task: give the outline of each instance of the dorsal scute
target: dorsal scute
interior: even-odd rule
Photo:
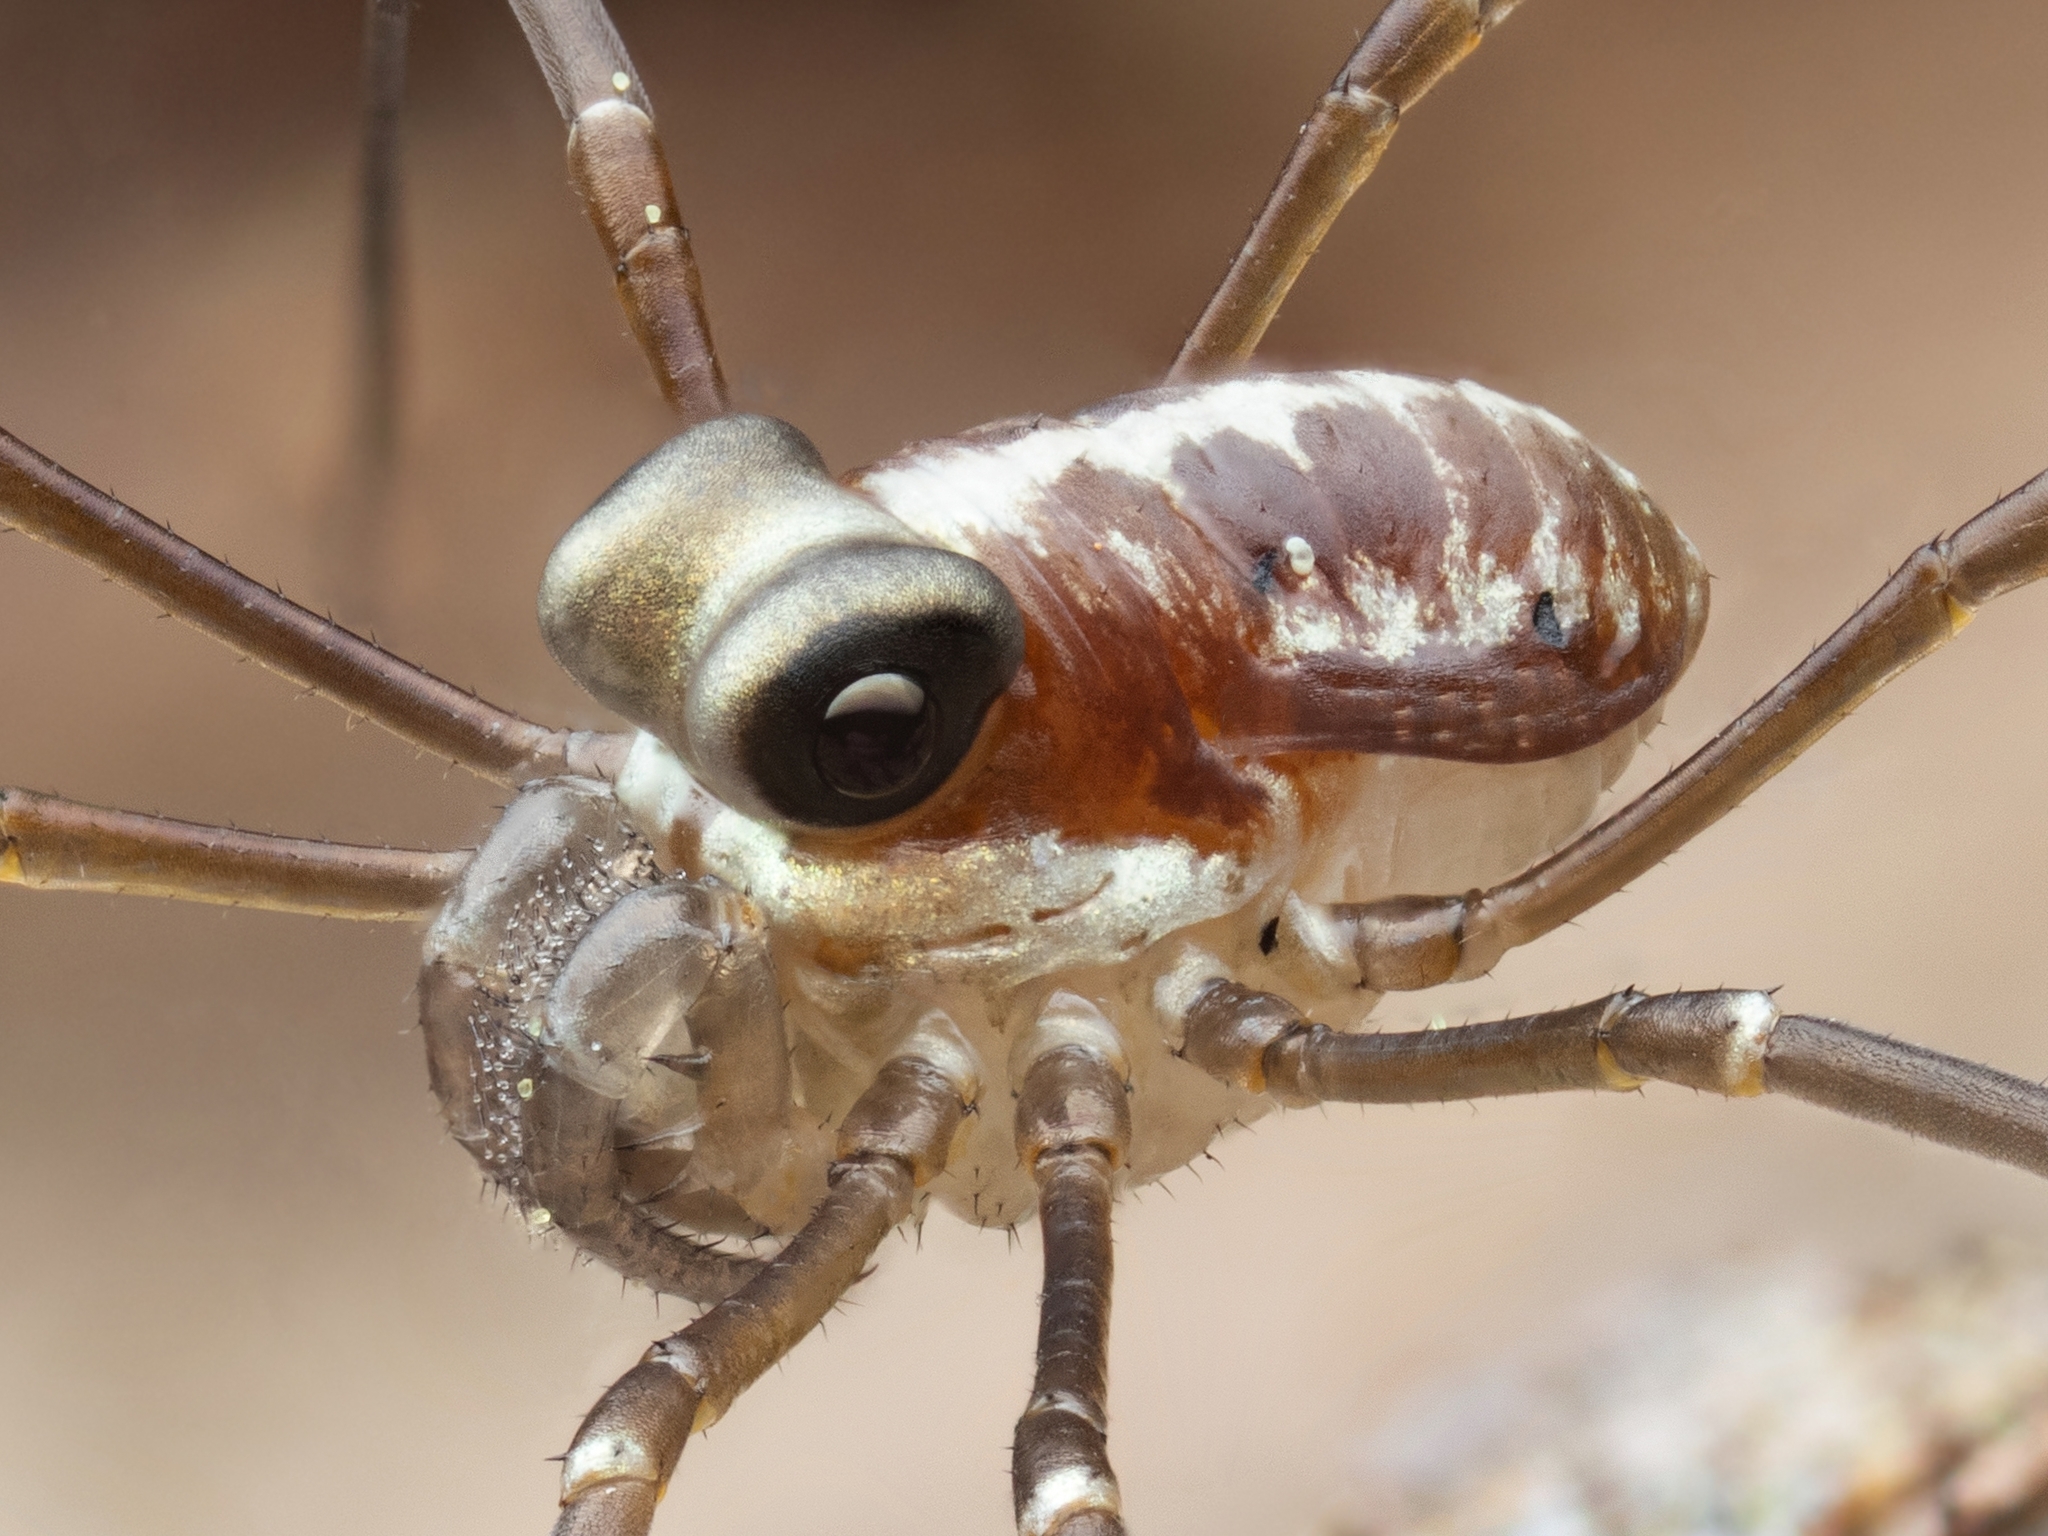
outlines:
[[[1313,751],[1391,752],[1490,762],[1532,761],[1589,746],[1650,709],[1667,693],[1695,649],[1707,608],[1705,571],[1692,547],[1628,474],[1558,418],[1479,386],[1365,372],[1244,377],[1127,395],[1069,418],[1003,422],[961,438],[916,445],[853,478],[853,484],[925,536],[979,558],[1005,580],[1047,653],[1073,669],[1059,686],[1097,694],[1084,711],[1173,689],[1203,741],[1230,757]]]

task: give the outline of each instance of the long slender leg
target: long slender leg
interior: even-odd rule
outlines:
[[[1481,40],[1520,0],[1393,0],[1373,24],[1303,126],[1276,183],[1225,276],[1183,344],[1169,372],[1171,381],[1194,380],[1250,357],[1294,283],[1345,205],[1374,170],[1403,114],[1478,45]]]
[[[569,130],[570,174],[615,271],[620,300],[666,399],[688,422],[700,421],[728,411],[726,388],[710,335],[699,276],[643,86],[600,0],[510,0]]]
[[[1745,799],[1894,676],[1948,642],[1983,604],[2048,572],[2048,472],[1983,510],[1954,533],[1918,549],[1883,587],[1780,683],[1643,795],[1526,872],[1488,890],[1446,897],[1405,897],[1317,911],[1293,903],[1282,921],[1279,941],[1325,955],[1350,954],[1359,971],[1351,980],[1374,990],[1410,990],[1483,973],[1509,948],[1524,944],[1573,919],[1660,862]]]
[[[399,350],[400,114],[404,92],[411,0],[364,0],[364,34],[361,87],[363,102],[359,158],[354,380],[351,424],[338,493],[327,519],[328,564],[338,588],[353,606],[371,605],[377,597],[377,560],[384,548],[397,445],[400,399]]]
[[[406,920],[434,912],[471,858],[470,853],[367,847],[259,834],[91,806],[18,789],[0,788],[0,882],[45,889],[95,890],[369,920]]]
[[[1101,1014],[1076,997],[1056,994],[1023,1053],[1041,1047],[1021,1079],[1015,1120],[1019,1154],[1035,1180],[1045,1259],[1036,1373],[1031,1398],[1016,1427],[1013,1449],[1013,1493],[1018,1536],[1123,1536],[1119,1491],[1106,1451],[1107,1348],[1113,1264],[1110,1225],[1113,1175],[1128,1153],[1132,1127],[1119,1045]]]
[[[1306,1023],[1286,1000],[1218,980],[1197,993],[1184,1013],[1184,1056],[1218,1078],[1296,1105],[1323,1102],[1413,1103],[1576,1089],[1632,1089],[1652,1078],[1738,1098],[1776,1092],[2048,1176],[2048,1087],[1964,1060],[1818,1018],[1780,1014],[1768,993],[1723,990],[1648,996],[1630,991],[1572,1008],[1493,1023],[1408,1033],[1344,1034]]]
[[[914,1192],[942,1170],[963,1114],[978,1088],[950,1025],[931,1020],[885,1065],[842,1122],[828,1193],[798,1235],[745,1286],[681,1331],[659,1342],[598,1401],[579,1429],[564,1460],[562,1508],[553,1536],[643,1536],[691,1431],[715,1423],[736,1397],[810,1331],[860,1276],[881,1239],[909,1214]]]
[[[627,738],[551,730],[480,700],[264,587],[75,476],[0,430],[0,519],[43,543],[61,549],[269,668],[421,747],[491,779],[510,783],[566,772],[606,777],[622,754]]]

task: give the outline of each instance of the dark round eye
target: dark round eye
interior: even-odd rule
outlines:
[[[839,691],[828,706],[818,729],[813,757],[820,776],[831,788],[856,799],[877,799],[895,794],[913,782],[929,763],[939,731],[936,705],[919,682],[899,672],[882,672],[860,678]]]
[[[967,758],[988,712],[1022,663],[1023,626],[1015,603],[991,571],[962,555],[924,545],[869,545],[818,550],[787,561],[775,579],[757,588],[710,643],[690,680],[683,724],[693,772],[727,803],[758,810],[789,823],[821,828],[870,826],[908,811],[934,793]]]

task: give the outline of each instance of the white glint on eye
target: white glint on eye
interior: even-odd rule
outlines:
[[[1287,538],[1282,546],[1290,568],[1296,576],[1305,578],[1312,574],[1315,568],[1315,556],[1313,548],[1306,539],[1296,535]]]
[[[880,673],[859,679],[840,692],[827,708],[824,718],[828,720],[853,713],[877,713],[899,715],[915,715],[924,708],[925,691],[909,678],[897,673]]]
[[[615,91],[622,94],[627,92],[631,86],[631,78],[627,73],[620,71],[613,74],[611,78],[611,83]]]

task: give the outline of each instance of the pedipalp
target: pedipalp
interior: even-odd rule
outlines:
[[[980,1090],[943,1018],[932,1020],[877,1072],[874,1081],[841,1122],[827,1193],[798,1234],[743,1287],[685,1328],[652,1346],[642,1361],[605,1392],[578,1429],[563,1464],[562,1505],[553,1536],[643,1536],[691,1433],[715,1422],[739,1394],[817,1325],[860,1276],[881,1240],[910,1214],[913,1194],[943,1168],[962,1118]]]

